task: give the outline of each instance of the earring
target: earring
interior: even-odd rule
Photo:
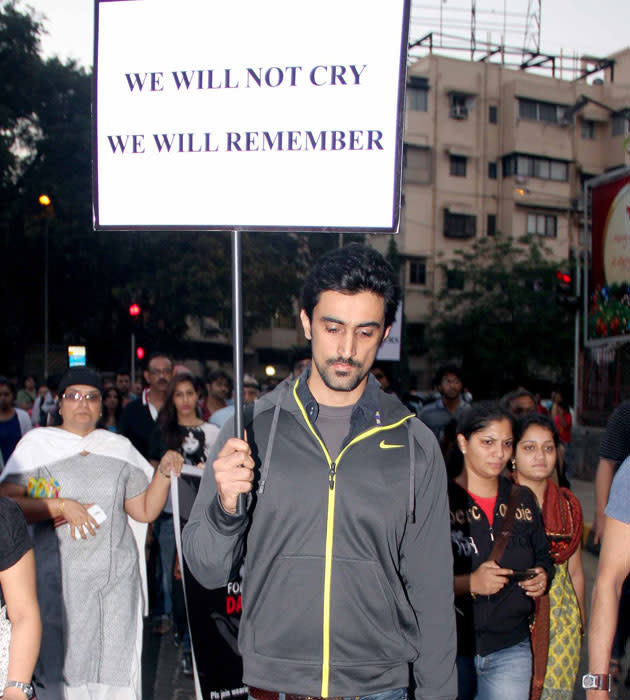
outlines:
[[[461,451],[464,456],[466,454],[466,450],[462,448]]]
[[[513,471],[513,473],[516,469],[516,465],[515,460],[513,457],[511,460],[511,471]]]

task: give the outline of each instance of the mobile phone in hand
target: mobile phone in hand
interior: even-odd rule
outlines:
[[[536,569],[531,568],[523,570],[515,570],[507,577],[512,581],[522,581],[534,578],[539,573]]]
[[[107,518],[106,514],[101,507],[97,504],[92,504],[87,510],[90,515],[94,518],[98,525],[102,524]]]

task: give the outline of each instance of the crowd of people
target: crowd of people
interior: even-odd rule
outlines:
[[[569,488],[571,414],[558,391],[549,404],[520,386],[497,401],[471,401],[459,366],[447,364],[435,376],[439,396],[415,413],[396,397],[386,365],[375,363],[376,352],[391,328],[400,293],[392,267],[370,247],[352,244],[324,256],[311,270],[303,287],[301,321],[310,350],[297,356],[290,376],[265,393],[254,376],[243,376],[246,436],[233,437],[232,376],[218,368],[203,381],[160,351],[147,358],[143,386],[132,386],[128,372],[120,371],[110,384],[91,368],[75,367],[41,387],[29,376],[18,393],[10,380],[0,378],[0,443],[4,465],[0,477],[0,587],[12,629],[6,676],[2,675],[2,616],[0,610],[0,683],[11,700],[30,697],[78,700],[137,700],[141,695],[142,615],[150,612],[152,634],[173,633],[182,646],[183,672],[192,674],[191,617],[186,615],[175,534],[182,525],[188,605],[203,611],[210,591],[227,585],[237,571],[242,572],[243,607],[238,640],[245,683],[253,700],[343,697],[402,700],[408,697],[472,700],[567,700],[573,696],[586,620],[585,591],[581,549],[584,524],[580,504]],[[628,629],[621,623],[630,583],[621,584],[630,570],[627,496],[630,491],[630,402],[623,403],[611,418],[597,475],[596,540],[604,537],[591,626],[590,699],[602,694],[609,668],[617,681]],[[613,647],[615,605],[619,596],[623,601]],[[170,497],[173,478],[177,483],[177,502]]]

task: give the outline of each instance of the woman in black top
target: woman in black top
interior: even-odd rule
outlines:
[[[449,485],[449,494],[458,634],[458,664],[459,698],[463,700],[528,700],[532,663],[529,635],[529,621],[534,609],[533,599],[545,594],[553,569],[548,543],[535,497],[528,488],[513,485],[501,473],[513,452],[512,417],[496,403],[486,402],[473,405],[461,418],[457,427],[457,445],[463,458],[463,470]],[[507,539],[500,535],[511,509],[514,515]],[[493,548],[497,539],[506,541],[503,553]]]
[[[198,471],[198,476],[184,475],[179,482],[179,507],[181,520],[187,520],[195,498],[209,451],[219,431],[219,427],[201,420],[198,402],[199,398],[192,375],[182,372],[172,379],[167,389],[165,402],[159,414],[156,428],[151,438],[150,449],[151,462],[157,463],[163,453],[170,449],[179,452],[184,458],[184,463]],[[172,595],[174,625],[177,635],[183,642],[183,670],[186,675],[192,674],[192,660],[190,638],[186,623],[182,587],[180,583],[173,584],[173,570],[180,576],[179,567],[176,561],[172,517],[166,512],[160,518],[154,531],[159,542],[163,568],[162,586],[166,595]],[[196,593],[198,584],[186,577],[189,602]]]
[[[3,697],[9,700],[24,700],[32,695],[31,678],[39,652],[41,636],[41,622],[36,590],[35,564],[33,551],[24,516],[18,505],[8,498],[0,498],[0,585],[8,619],[11,624],[8,670],[5,665],[6,659],[1,658],[4,648],[0,646],[0,671],[2,678]]]

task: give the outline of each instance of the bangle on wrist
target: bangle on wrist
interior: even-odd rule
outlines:
[[[60,516],[64,515],[65,505],[65,501],[64,499],[60,499],[60,503],[59,514]]]

